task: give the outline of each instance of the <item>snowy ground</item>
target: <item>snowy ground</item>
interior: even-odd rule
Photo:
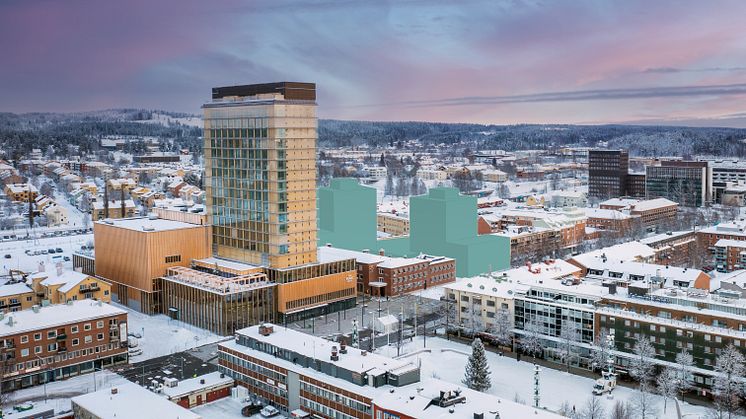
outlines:
[[[204,418],[237,419],[244,419],[245,417],[241,415],[241,409],[245,404],[231,397],[227,397],[214,402],[203,405],[192,409],[193,412],[200,415]],[[257,414],[250,417],[251,418],[261,418],[261,414]],[[275,418],[280,419],[284,418],[284,416],[275,416]]]
[[[219,336],[207,331],[170,318],[164,315],[149,316],[120,305],[113,304],[128,311],[128,332],[141,334],[143,338],[138,338],[138,347],[144,352],[140,355],[130,357],[130,362],[139,362],[157,357],[171,354],[227,339],[229,338]]]
[[[55,256],[68,256],[71,260],[62,264],[68,269],[72,269],[72,252],[80,250],[81,246],[93,241],[93,234],[81,234],[83,235],[62,236],[58,237],[24,240],[9,241],[0,243],[0,266],[1,264],[0,274],[7,274],[9,269],[18,269],[25,272],[37,272],[39,267],[39,262],[44,261],[47,270],[54,269],[55,263],[52,258]],[[58,253],[33,256],[24,254],[26,250],[42,250],[55,249],[58,248],[63,248],[63,254]],[[10,258],[5,258],[6,253],[10,255]]]
[[[61,381],[57,381],[51,382],[46,385],[46,392],[49,402],[49,407],[54,407],[56,411],[64,411],[70,409],[70,399],[75,396],[88,393],[95,390],[115,386],[125,382],[126,379],[108,370],[95,372],[95,382],[94,379],[94,374],[90,373],[74,377]],[[11,393],[8,405],[12,406],[21,402],[32,400],[35,406],[42,404],[44,400],[45,386],[41,385],[15,391]]]
[[[402,350],[404,359],[412,360],[421,364],[421,376],[437,378],[460,385],[468,355],[471,351],[470,347],[461,343],[438,338],[427,339],[427,348],[431,352],[423,352],[422,340],[406,343]],[[490,366],[492,386],[488,392],[506,399],[513,400],[517,396],[531,404],[533,398],[533,364],[529,362],[517,362],[514,358],[502,357],[495,353],[487,351]],[[555,411],[566,401],[580,411],[591,396],[593,380],[549,368],[542,368],[540,375],[541,389],[541,405]],[[635,390],[620,386],[614,392],[612,400],[604,396],[598,397],[608,412],[616,400],[632,401]],[[706,418],[706,408],[683,403],[681,407],[683,417],[692,418]],[[656,402],[657,418],[678,418],[672,403],[669,399],[667,413],[663,414],[663,398],[654,395]],[[378,349],[379,353],[396,357],[396,346],[391,346]]]

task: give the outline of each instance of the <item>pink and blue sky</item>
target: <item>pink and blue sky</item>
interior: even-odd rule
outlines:
[[[66,112],[125,107],[139,107],[198,113],[213,86],[287,80],[317,82],[320,118],[502,123],[548,123],[671,122],[698,125],[746,126],[746,1],[612,1],[342,0],[293,1],[285,0],[137,0],[117,1],[77,0],[2,0],[0,4],[0,111],[18,112],[47,111]]]

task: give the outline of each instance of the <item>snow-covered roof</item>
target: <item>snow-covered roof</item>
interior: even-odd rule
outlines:
[[[606,219],[613,220],[625,220],[633,217],[620,211],[611,209],[591,208],[584,208],[585,214],[588,218]]]
[[[637,277],[643,277],[646,282],[656,277],[660,278],[665,281],[665,285],[669,287],[682,286],[682,284],[687,283],[689,287],[694,287],[696,281],[700,278],[703,273],[701,270],[690,268],[684,268],[671,266],[637,262],[633,261],[619,261],[607,259],[608,260],[598,259],[593,264],[586,266],[589,270],[588,277],[597,277],[601,279],[613,279],[619,282],[626,281],[630,281],[630,275]],[[590,271],[603,271],[603,275],[595,275]],[[610,272],[618,275],[616,276],[610,275]],[[698,284],[702,286],[707,284]],[[618,274],[622,275],[620,278]]]
[[[104,389],[72,398],[72,402],[101,419],[129,418],[148,419],[200,419],[202,417],[140,386],[130,382],[126,382],[113,387]],[[113,393],[112,388],[116,388],[116,394]]]
[[[189,228],[194,228],[205,227],[201,225],[165,219],[144,217],[133,217],[135,218],[112,219],[97,221],[96,224],[105,224],[127,229],[145,232],[156,232],[174,230]]]
[[[679,205],[675,202],[664,198],[655,198],[657,199],[644,200],[632,205],[631,208],[632,211],[646,211],[671,206],[675,206]]]
[[[219,372],[217,371],[181,381],[174,387],[163,386],[162,392],[170,399],[179,398],[192,393],[217,387],[222,387],[228,385],[232,385],[234,381],[231,377],[225,376]]]
[[[600,203],[599,206],[612,206],[627,207],[639,203],[640,201],[639,199],[627,198],[612,198],[607,200]]]
[[[347,259],[355,259],[358,263],[370,264],[379,263],[385,261],[388,257],[379,255],[376,253],[369,253],[326,246],[320,246],[317,251],[317,258],[320,263],[325,263]]]
[[[59,274],[55,270],[51,272],[37,272],[31,275],[31,279],[42,278],[46,278],[41,281],[42,285],[46,286],[63,285],[58,289],[63,292],[67,292],[84,280],[89,277],[89,275],[72,270],[66,270]]]
[[[622,261],[635,261],[648,259],[655,256],[655,250],[651,247],[645,244],[635,241],[631,241],[612,246],[598,249],[572,257],[573,260],[586,267],[592,265],[604,257],[609,260]]]
[[[111,200],[109,203],[109,208],[112,209],[120,208],[122,204],[120,200]],[[93,204],[94,209],[101,210],[99,209],[104,209],[104,201],[94,201]],[[129,199],[125,199],[125,208],[134,208],[135,206],[134,200]]]
[[[16,283],[12,284],[8,284],[0,286],[0,297],[4,298],[5,297],[26,293],[33,291],[31,288],[24,283]]]
[[[243,329],[237,330],[235,334],[247,336],[262,342],[303,355],[312,359],[328,359],[334,345],[339,349],[339,344],[322,338],[273,324],[273,332],[265,336],[259,333],[259,324]],[[365,351],[347,346],[347,354],[340,354],[339,360],[334,362],[337,367],[362,374],[374,368],[385,371],[389,371],[411,366],[411,362],[393,359],[374,353],[361,354]],[[251,349],[237,344],[238,348]]]
[[[216,266],[220,268],[224,268],[231,269],[237,271],[251,270],[259,266],[230,260],[214,257],[209,257],[207,258],[197,259],[193,262],[207,265]]]
[[[715,247],[729,247],[746,248],[746,241],[742,240],[726,239],[720,239],[715,243]]]
[[[658,234],[645,238],[638,240],[642,243],[648,245],[654,245],[659,243],[657,242],[661,242],[689,235],[693,235],[694,232],[691,230],[684,230],[678,231],[669,232]]]
[[[435,419],[474,418],[476,414],[483,413],[485,419],[499,416],[501,418],[528,418],[547,419],[562,418],[563,416],[541,409],[518,403],[437,379],[431,378],[416,384],[396,389],[392,392],[381,393],[373,399],[373,403],[388,411],[393,411],[409,417]],[[448,392],[458,391],[460,396],[465,396],[465,401],[446,407],[441,407],[431,402],[439,397],[441,391]]]
[[[117,315],[126,314],[127,312],[108,304],[90,300],[79,300],[66,304],[59,304],[42,307],[36,312],[30,309],[6,314],[0,325],[0,336],[5,336],[64,325],[66,324],[79,322]],[[10,326],[8,318],[13,318]]]

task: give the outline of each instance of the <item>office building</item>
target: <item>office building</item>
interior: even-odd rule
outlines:
[[[150,419],[201,419],[201,416],[176,403],[137,384],[128,381],[121,384],[74,397],[71,400],[73,414],[75,419],[104,419],[127,418]]]
[[[280,82],[275,83],[213,88],[211,102],[203,105],[204,119],[206,205],[213,234],[213,252],[216,257],[262,266],[269,280],[277,284],[277,309],[283,321],[291,321],[352,307],[355,303],[354,260],[330,260],[320,263],[317,259],[316,182],[315,177],[317,128],[315,83]]]
[[[712,171],[707,162],[683,161],[675,161],[662,161],[659,166],[646,166],[646,197],[649,199],[662,197],[673,201],[684,207],[697,207],[710,204],[712,196]]]
[[[316,262],[316,188],[315,173],[317,128],[315,83],[275,83],[213,88],[212,101],[203,105],[204,121],[205,181],[208,211],[213,230],[213,245],[215,256],[275,268],[285,268]]]
[[[605,199],[616,197],[620,197],[626,195],[627,176],[629,167],[629,153],[625,150],[589,150],[589,197]]]
[[[297,331],[269,324],[264,324],[237,331],[235,339],[218,344],[219,360],[219,371],[236,380],[237,384],[247,388],[260,402],[274,406],[284,415],[289,416],[291,412],[322,418],[356,419],[411,418],[483,418],[490,417],[513,418],[531,417],[540,419],[559,418],[556,414],[464,388],[458,385],[429,378],[420,380],[420,369],[414,362],[394,359],[349,346],[344,342],[337,343]]]

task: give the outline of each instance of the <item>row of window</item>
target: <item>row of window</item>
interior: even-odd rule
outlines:
[[[52,366],[62,361],[71,360],[82,357],[86,357],[92,355],[119,349],[119,343],[110,343],[90,348],[73,351],[53,356],[41,357],[24,362],[17,363],[14,368],[15,371],[22,371],[25,369],[37,368],[48,364]]]
[[[327,390],[301,380],[300,385],[300,389],[314,395],[334,402],[364,413],[369,415],[370,411],[370,405],[362,403],[357,400],[347,397],[335,392]]]

